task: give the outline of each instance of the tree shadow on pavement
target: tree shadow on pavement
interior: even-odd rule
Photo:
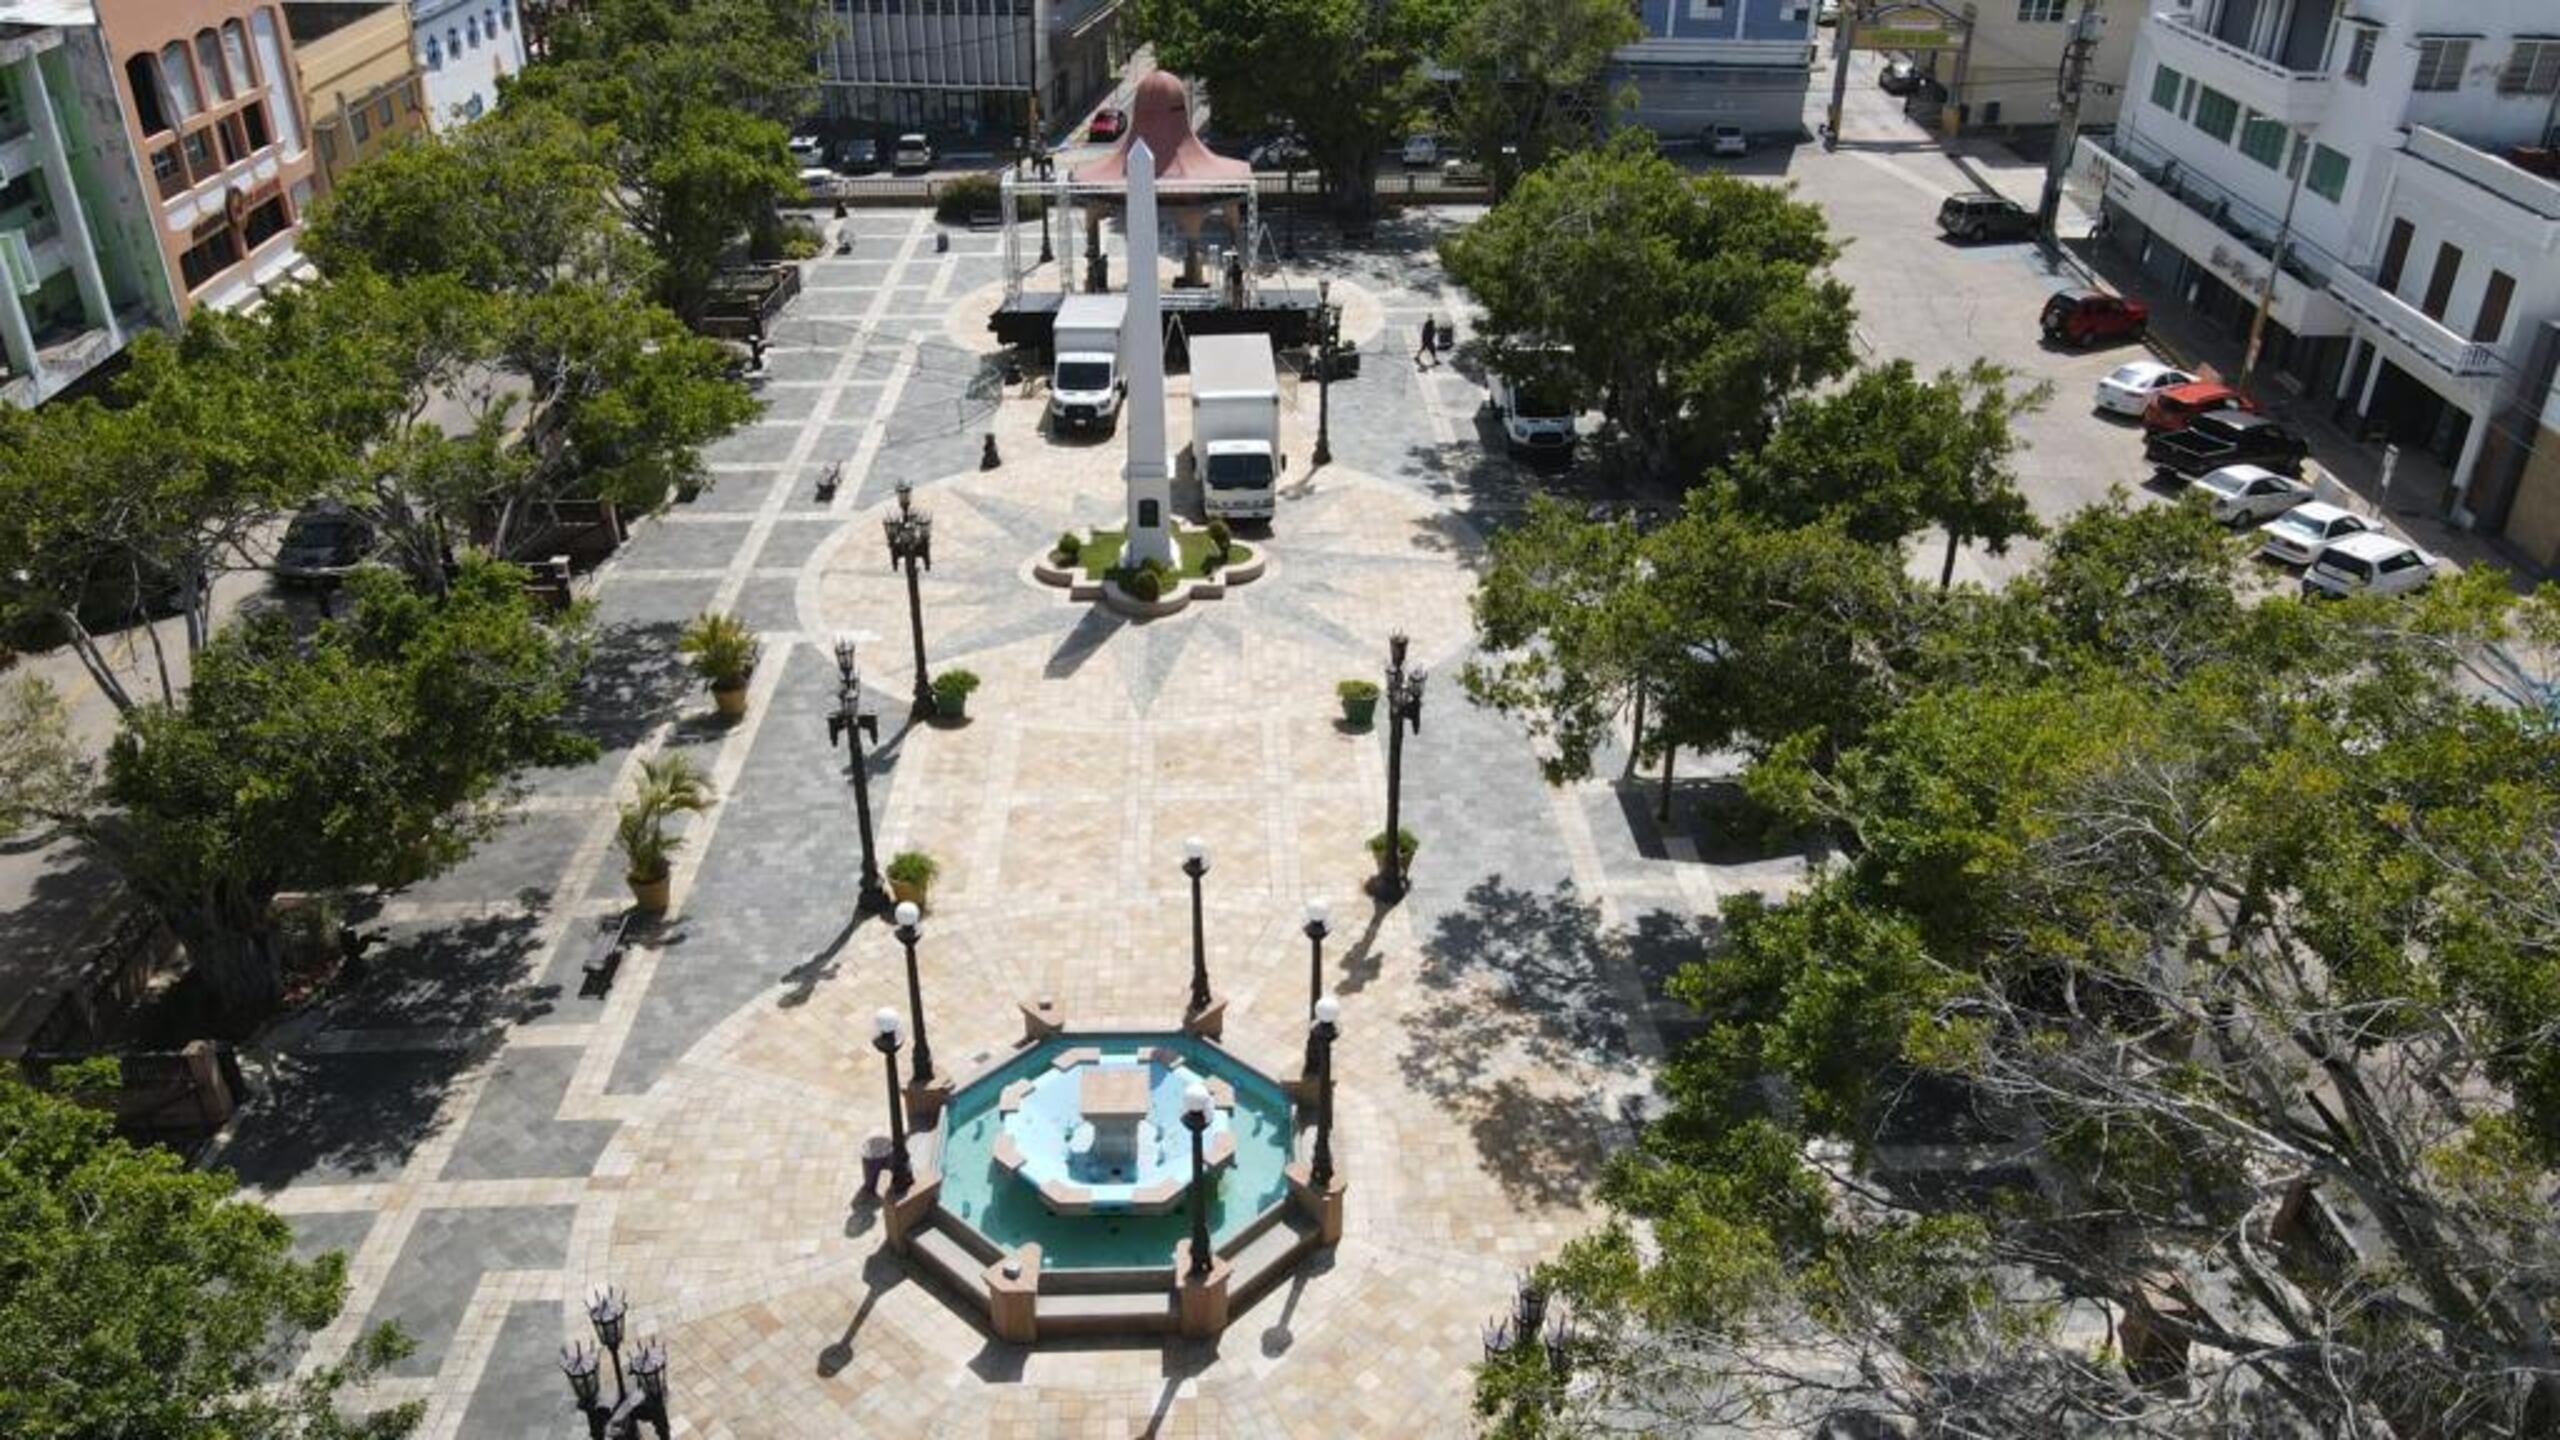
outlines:
[[[590,662],[568,708],[566,723],[574,731],[591,737],[606,752],[626,750],[642,741],[656,725],[673,714],[697,682],[675,645],[681,627],[672,621],[608,625],[598,629]]]

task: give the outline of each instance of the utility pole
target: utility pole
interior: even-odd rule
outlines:
[[[2307,173],[2312,143],[2306,133],[2289,132],[2293,181],[2279,228],[2271,249],[2268,268],[2261,286],[2239,376],[2236,382],[2238,388],[2246,390],[2263,350],[2264,335],[2271,313],[2274,289],[2289,249],[2296,210]]]
[[[2047,246],[2059,248],[2058,213],[2064,181],[2075,145],[2086,72],[2104,17],[2098,12],[2099,0],[2084,0],[2062,50],[2057,79],[2057,126],[2037,213],[2037,232]]]
[[[1831,98],[1827,110],[1826,149],[1835,148],[1841,137],[1843,109],[1856,28],[1862,19],[1865,8],[1864,0],[1844,0],[1833,38],[1835,50]]]

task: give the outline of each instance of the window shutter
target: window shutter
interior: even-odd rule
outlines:
[[[10,285],[18,295],[33,295],[42,285],[23,229],[0,233],[0,270],[5,270]]]

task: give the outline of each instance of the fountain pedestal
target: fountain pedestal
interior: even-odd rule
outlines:
[[[1310,1166],[1305,1162],[1294,1162],[1284,1171],[1291,1201],[1316,1224],[1318,1244],[1330,1247],[1338,1243],[1343,1231],[1343,1198],[1348,1186],[1338,1167],[1325,1188],[1319,1192],[1312,1182]]]
[[[1190,1269],[1191,1242],[1187,1237],[1177,1243],[1174,1253],[1179,1331],[1184,1338],[1209,1338],[1220,1334],[1228,1322],[1231,1263],[1213,1255],[1211,1266],[1205,1274],[1195,1276]]]
[[[911,1163],[915,1182],[905,1193],[890,1196],[883,1203],[883,1224],[887,1244],[893,1251],[904,1253],[908,1248],[910,1234],[929,1223],[940,1194],[941,1177],[937,1170]]]
[[[1093,1128],[1090,1155],[1092,1162],[1134,1177],[1138,1169],[1139,1123],[1149,1114],[1150,1105],[1149,1073],[1142,1068],[1088,1068],[1079,1076],[1079,1108],[1083,1119]]]
[[[1213,995],[1208,1006],[1186,1017],[1183,1023],[1185,1032],[1213,1040],[1222,1039],[1224,1018],[1227,1006],[1226,997]]]

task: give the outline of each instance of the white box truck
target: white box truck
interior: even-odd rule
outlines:
[[[1268,521],[1274,516],[1276,483],[1286,458],[1278,452],[1280,399],[1271,340],[1266,334],[1200,335],[1189,340],[1193,428],[1191,450],[1192,473],[1200,480],[1205,514],[1212,518]]]
[[[1064,298],[1052,327],[1053,364],[1048,409],[1054,430],[1099,429],[1107,433],[1115,427],[1126,386],[1118,362],[1121,334],[1127,311],[1126,294],[1075,295]]]

